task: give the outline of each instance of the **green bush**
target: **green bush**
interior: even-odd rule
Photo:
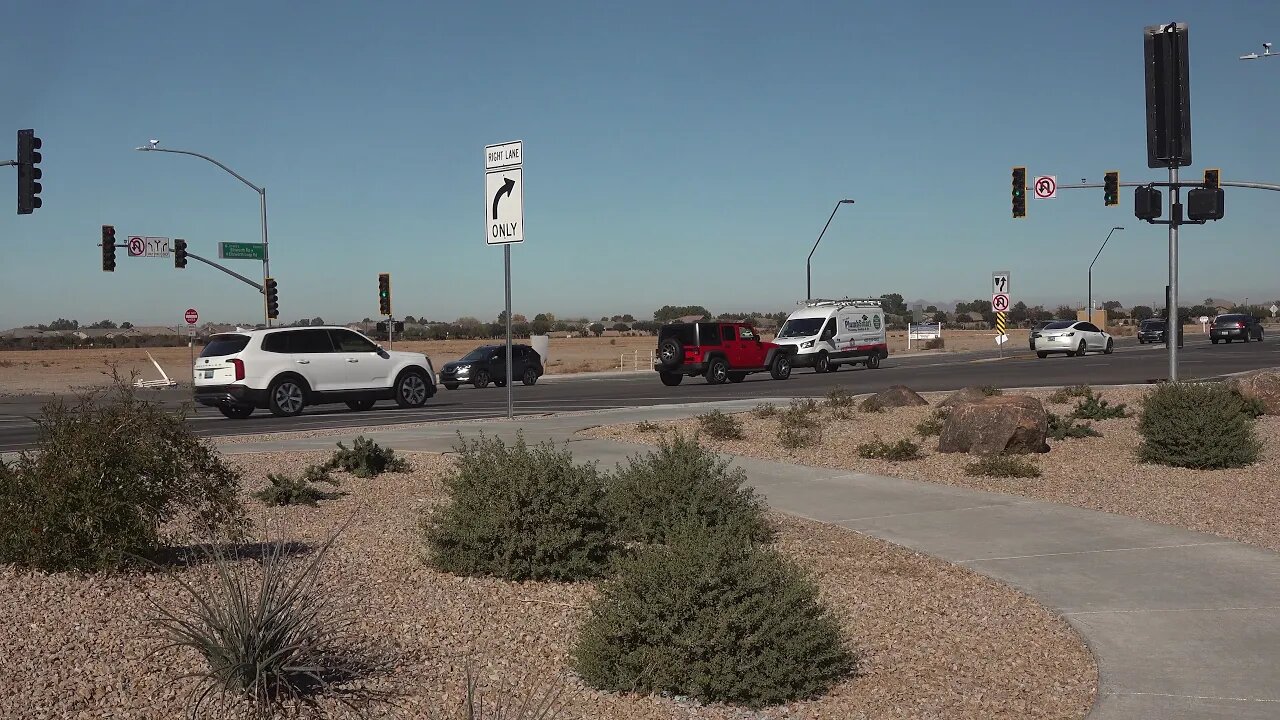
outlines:
[[[308,467],[301,478],[295,478],[283,474],[269,473],[267,479],[270,484],[252,495],[268,505],[283,506],[301,504],[315,506],[319,500],[334,499],[338,494],[322,491],[311,483],[322,482],[336,486],[340,483],[329,475],[327,469],[314,465]]]
[[[742,424],[739,420],[716,409],[697,417],[703,431],[711,438],[721,440],[740,439],[744,437]]]
[[[816,402],[811,399],[801,401],[797,400],[792,402],[788,408],[780,414],[780,427],[778,435],[779,442],[786,448],[793,449],[817,444],[821,440],[822,432],[821,424],[815,416],[818,407]]]
[[[646,420],[637,423],[636,428],[637,431],[643,433],[654,433],[659,432],[662,430],[661,426],[655,423]]]
[[[1266,407],[1264,402],[1260,399],[1256,397],[1241,395],[1237,389],[1232,388],[1232,392],[1238,399],[1245,413],[1254,418],[1263,417],[1266,413]]]
[[[1256,422],[1251,409],[1239,395],[1219,383],[1169,383],[1161,385],[1146,397],[1137,428],[1143,439],[1139,447],[1139,457],[1146,462],[1197,469],[1211,469],[1243,467],[1258,461],[1262,446],[1256,432]]]
[[[1049,402],[1057,404],[1064,404],[1075,398],[1086,398],[1092,396],[1092,389],[1087,385],[1064,386],[1054,391],[1048,398]]]
[[[864,399],[859,406],[862,411],[868,413],[880,413],[885,411],[885,408],[881,401],[874,395],[872,395]]]
[[[493,685],[482,690],[475,670],[469,660],[465,669],[465,682],[458,720],[555,720],[563,715],[570,703],[567,697],[578,693],[568,691],[568,685],[564,679],[559,677],[514,680],[513,673],[506,673],[493,679]]]
[[[855,397],[847,388],[841,387],[836,387],[828,393],[825,404],[828,408],[839,409],[852,408],[856,403]]]
[[[1091,393],[1078,402],[1070,417],[1078,419],[1085,419],[1100,420],[1129,417],[1130,415],[1124,403],[1113,406],[1099,396]]]
[[[937,436],[941,434],[946,418],[949,413],[947,408],[940,407],[934,409],[929,416],[919,422],[915,427],[917,433],[922,437]]]
[[[148,557],[162,547],[161,527],[175,520],[174,532],[185,526],[187,538],[212,535],[238,538],[248,525],[240,499],[240,474],[222,460],[212,445],[193,434],[181,411],[173,414],[156,404],[140,400],[126,381],[118,377],[112,389],[81,394],[73,405],[58,401],[45,405],[38,423],[39,439],[35,452],[21,454],[11,465],[0,464],[0,562],[52,571],[74,570],[89,571],[118,568],[132,556]]]
[[[978,460],[965,466],[965,474],[972,476],[980,476],[1002,478],[1032,478],[1041,476],[1040,470],[1031,462],[1015,456],[997,454],[983,456]]]
[[[774,534],[765,516],[765,505],[746,484],[746,474],[741,468],[730,468],[730,463],[694,440],[677,435],[671,439],[663,438],[656,449],[643,456],[631,457],[606,485],[605,504],[617,540],[621,542],[664,543],[672,529],[689,522],[708,528],[723,529],[760,542],[769,542]]]
[[[483,437],[459,444],[457,466],[442,480],[451,502],[423,519],[422,532],[434,565],[441,570],[461,575],[492,575],[513,580],[548,580],[571,581],[599,577],[608,568],[614,548],[603,506],[604,485],[595,464],[575,464],[568,450],[559,451],[549,441],[530,448],[521,435],[510,449],[500,439]]]
[[[359,478],[370,478],[386,472],[407,472],[410,468],[408,463],[404,458],[396,456],[394,450],[384,448],[371,439],[358,436],[350,449],[346,448],[341,441],[337,443],[338,448],[327,464],[328,468],[347,471]]]
[[[993,385],[983,385],[978,388],[983,394],[983,395],[988,397],[1002,395],[1003,391],[995,386]]]
[[[1101,437],[1101,434],[1089,423],[1077,423],[1071,417],[1065,418],[1053,413],[1048,413],[1048,437],[1052,439],[1061,440],[1072,438]]]
[[[723,533],[684,528],[672,535],[669,545],[650,546],[622,565],[619,576],[602,587],[573,651],[573,664],[585,683],[605,691],[677,694],[708,702],[726,702],[757,708],[789,701],[816,697],[853,669],[854,659],[842,644],[838,621],[819,603],[817,587],[802,572],[775,552]]]
[[[909,439],[904,438],[895,443],[887,443],[877,438],[869,442],[860,444],[857,449],[860,457],[868,459],[879,459],[897,462],[913,460],[920,458],[920,446]]]
[[[760,403],[752,410],[752,414],[757,417],[763,419],[773,417],[777,415],[778,411],[775,405],[768,403]]]

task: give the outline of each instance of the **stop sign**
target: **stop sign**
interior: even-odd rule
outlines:
[[[197,323],[199,317],[197,312],[195,308],[190,308],[186,310],[184,317],[185,321],[189,324],[193,324]]]

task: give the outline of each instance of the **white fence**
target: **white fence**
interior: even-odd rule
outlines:
[[[644,370],[650,370],[653,368],[655,351],[651,350],[647,351],[634,350],[627,353],[622,353],[620,356],[619,370],[631,370],[635,371]],[[640,361],[643,356],[645,361]]]

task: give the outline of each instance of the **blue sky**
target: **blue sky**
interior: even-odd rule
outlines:
[[[181,272],[168,261],[119,257],[115,274],[100,271],[99,225],[114,224],[119,233],[185,237],[193,252],[215,257],[218,241],[258,241],[257,196],[217,168],[194,158],[132,151],[149,140],[213,155],[268,191],[273,273],[279,280],[283,318],[357,319],[377,313],[376,274],[391,271],[395,312],[435,318],[494,317],[503,306],[502,251],[484,244],[483,147],[512,139],[524,140],[526,243],[512,248],[515,312],[647,316],[662,304],[703,304],[715,312],[792,307],[804,294],[806,255],[838,199],[848,197],[814,257],[815,296],[899,294],[935,300],[970,299],[988,294],[991,270],[1009,269],[1015,301],[1084,303],[1087,266],[1110,226],[1121,225],[1094,271],[1094,298],[1146,303],[1161,297],[1166,280],[1166,230],[1135,221],[1128,188],[1118,208],[1104,208],[1101,190],[1068,190],[1052,201],[1029,200],[1029,218],[1014,221],[1009,212],[1009,168],[1018,164],[1070,183],[1118,169],[1123,180],[1164,178],[1146,167],[1141,35],[1143,26],[1178,19],[1191,28],[1194,175],[1221,166],[1224,179],[1280,182],[1280,59],[1241,63],[1236,57],[1280,40],[1280,2],[1108,2],[684,3],[312,3],[23,3],[10,5],[0,57],[0,129],[36,128],[44,143],[44,207],[31,216],[13,215],[13,170],[0,168],[6,208],[0,215],[0,328],[67,317],[173,323],[192,305],[207,319],[251,321],[262,316],[260,296],[243,284],[194,262]],[[1274,219],[1280,193],[1229,189],[1226,220],[1182,232],[1182,297],[1280,298],[1280,251]],[[255,277],[258,264],[233,260],[233,269]]]

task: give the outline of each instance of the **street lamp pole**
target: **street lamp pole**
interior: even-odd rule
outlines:
[[[810,262],[813,254],[834,217],[840,206],[844,204],[854,204],[854,200],[850,199],[841,199],[835,206],[832,213],[814,245],[806,260],[806,300],[812,299],[811,282],[811,269]]]
[[[261,235],[263,250],[263,279],[270,278],[267,215],[266,188],[258,186],[217,160],[207,155],[197,152],[175,149],[161,148],[153,141],[150,145],[134,148],[139,151],[153,151],[187,155],[203,159],[219,167],[258,193],[260,197],[260,213]],[[271,322],[264,303],[264,316],[265,324],[270,328]]]
[[[1097,260],[1111,236],[1117,230],[1124,230],[1124,228],[1118,226],[1111,229],[1095,257],[1090,264],[1088,272],[1088,290],[1086,311],[1088,316],[1088,321],[1092,323],[1093,317],[1092,288],[1092,278],[1091,280],[1092,267]]]

